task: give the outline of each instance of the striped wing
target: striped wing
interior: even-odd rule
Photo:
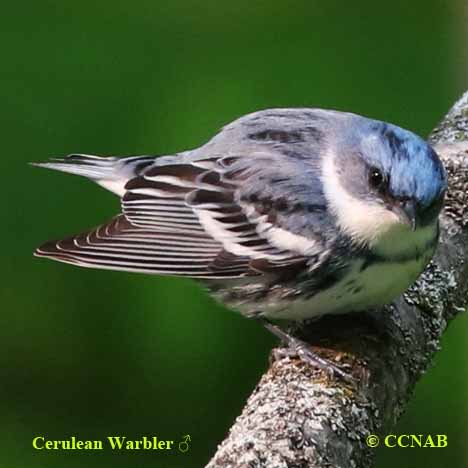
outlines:
[[[170,164],[153,165],[127,183],[122,201],[122,213],[110,222],[92,231],[57,242],[50,242],[39,248],[36,254],[83,266],[200,278],[231,278],[268,273],[288,273],[304,266],[313,255],[319,256],[323,250],[317,242],[291,232],[282,225],[282,219],[277,210],[277,201],[258,185],[260,194],[244,192],[269,161],[256,156],[254,164],[249,164],[246,157],[230,156]]]
[[[230,260],[227,265],[223,261],[224,252],[221,245],[203,233],[193,232],[189,234],[162,230],[144,229],[132,225],[123,215],[119,215],[108,223],[88,232],[57,241],[49,241],[36,250],[36,255],[86,267],[136,272],[205,278],[217,278],[236,277],[245,273],[248,261],[241,259]]]

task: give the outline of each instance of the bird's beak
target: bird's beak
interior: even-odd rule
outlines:
[[[399,217],[400,222],[410,227],[414,231],[417,226],[417,211],[416,202],[411,199],[407,200],[398,200],[394,203],[392,207],[392,211]]]

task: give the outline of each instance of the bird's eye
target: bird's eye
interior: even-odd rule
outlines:
[[[384,183],[384,177],[381,171],[377,168],[374,167],[369,170],[369,182],[370,186],[376,189],[381,188]]]

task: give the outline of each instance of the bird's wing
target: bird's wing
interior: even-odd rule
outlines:
[[[50,258],[67,263],[85,267],[136,272],[205,278],[217,278],[236,277],[245,273],[246,267],[245,259],[232,260],[225,266],[222,261],[223,255],[222,245],[205,234],[194,231],[188,234],[174,231],[158,230],[141,228],[130,223],[124,215],[118,215],[108,223],[86,232],[58,241],[50,241],[39,247],[35,252],[37,256]]]
[[[302,182],[300,188],[290,183],[289,192],[284,190],[289,177],[278,178],[275,174],[279,169],[278,162],[267,155],[243,156],[212,157],[177,163],[151,166],[139,176],[127,182],[122,202],[123,215],[117,217],[109,223],[90,232],[61,241],[47,244],[38,249],[37,254],[84,266],[201,278],[232,278],[273,272],[277,273],[288,272],[297,267],[305,267],[307,263],[320,263],[328,253],[320,241],[303,235],[309,207],[298,202],[298,194],[294,191],[299,188],[299,199],[307,199]],[[294,229],[287,223],[292,219],[300,220]]]

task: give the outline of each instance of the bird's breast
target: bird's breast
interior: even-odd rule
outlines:
[[[328,314],[337,314],[363,310],[389,303],[411,285],[417,278],[430,260],[433,252],[429,252],[412,260],[401,261],[387,261],[377,258],[370,262],[365,258],[356,259],[349,267],[346,274],[334,283],[323,289],[309,293],[305,292],[293,298],[268,304],[262,311],[265,316],[274,319],[300,320],[315,318]]]
[[[274,319],[301,320],[315,318],[328,314],[337,314],[363,310],[389,303],[409,287],[418,277],[432,258],[437,242],[437,224],[430,231],[426,229],[409,236],[393,236],[388,238],[374,250],[369,250],[359,255],[351,256],[338,275],[333,271],[312,272],[285,284],[279,283],[262,283],[243,285],[232,302],[225,297],[221,299],[248,316],[259,315]]]

